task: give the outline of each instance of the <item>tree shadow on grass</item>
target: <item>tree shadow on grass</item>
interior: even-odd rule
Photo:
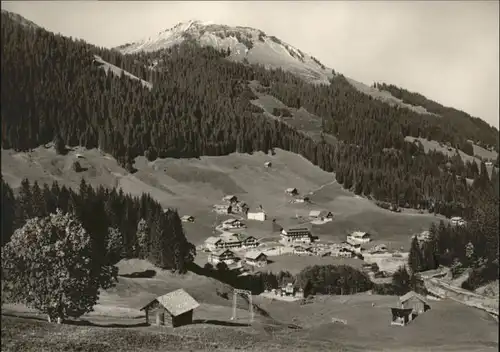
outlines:
[[[115,323],[109,324],[102,324],[94,323],[84,319],[80,319],[82,320],[70,320],[63,322],[68,325],[83,326],[88,326],[106,328],[130,328],[145,327],[149,326],[149,324],[145,322],[140,323],[128,324],[119,324]]]
[[[141,272],[135,272],[128,274],[120,274],[119,276],[127,278],[152,278],[156,276],[156,271],[154,270],[149,269]]]
[[[115,323],[109,324],[100,324],[91,322],[85,319],[69,319],[64,321],[61,325],[86,326],[106,328],[133,328],[150,326],[146,322],[130,324],[119,324]],[[5,316],[23,319],[39,321],[48,323],[47,318],[42,316],[29,316],[18,314],[6,313],[2,313],[3,316]],[[48,324],[59,325],[55,321]]]
[[[247,327],[251,325],[248,323],[240,323],[224,321],[215,320],[198,319],[194,320],[193,320],[192,324],[208,324],[221,326],[238,327]]]

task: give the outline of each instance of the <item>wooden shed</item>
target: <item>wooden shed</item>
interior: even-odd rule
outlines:
[[[182,289],[177,290],[156,298],[141,309],[145,311],[146,315],[146,323],[150,325],[150,317],[154,316],[153,325],[175,327],[191,324],[193,319],[193,310],[199,306],[199,303],[186,292]]]
[[[404,326],[408,324],[413,318],[412,313],[412,309],[391,308],[392,316],[392,318],[391,325]]]
[[[421,295],[413,291],[411,291],[406,294],[400,297],[401,308],[406,309],[412,309],[412,313],[416,315],[421,314],[425,312],[431,308],[427,300]]]

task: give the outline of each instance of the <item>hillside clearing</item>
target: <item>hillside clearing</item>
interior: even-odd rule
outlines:
[[[417,140],[421,142],[426,153],[430,150],[434,150],[440,152],[446,156],[451,157],[456,154],[456,150],[443,144],[433,140],[428,140],[424,138],[419,138],[410,136],[406,136],[405,140],[409,142],[413,142]],[[458,152],[464,163],[468,161],[471,162],[475,161],[479,165],[481,162],[481,160],[475,156],[478,156],[483,159],[492,160],[496,160],[498,154],[494,151],[490,151],[483,148],[474,144],[473,145],[474,157],[466,154],[459,149]],[[492,169],[489,167],[489,171]]]
[[[120,187],[125,192],[137,196],[148,192],[165,207],[177,208],[181,216],[188,214],[195,217],[195,223],[183,223],[188,240],[197,246],[212,234],[215,221],[219,222],[228,217],[218,216],[212,211],[212,205],[221,203],[224,194],[234,194],[253,209],[261,205],[268,214],[266,222],[247,221],[248,228],[244,231],[259,238],[272,236],[272,219],[284,227],[297,225],[304,222],[296,216],[308,217],[310,210],[328,210],[334,214],[334,221],[313,227],[313,233],[325,240],[345,240],[345,235],[356,230],[373,232],[375,240],[385,241],[386,245],[396,248],[409,245],[409,235],[428,229],[430,224],[443,218],[431,214],[395,213],[379,208],[367,199],[355,196],[335,182],[334,174],[326,172],[300,156],[279,149],[275,149],[275,155],[267,155],[261,152],[250,154],[235,153],[225,156],[194,159],[159,159],[150,163],[143,157],[136,158],[135,166],[139,171],[132,175],[118,165],[112,157],[95,149],[74,148],[66,155],[57,155],[53,148],[39,147],[28,153],[2,150],[2,173],[7,183],[16,190],[24,177],[42,184],[56,182],[77,189],[82,178],[93,186]],[[286,187],[296,187],[301,195],[309,195],[312,204],[290,204],[291,198],[283,193]],[[83,157],[78,159],[85,171],[77,173],[71,167],[78,153]],[[272,161],[271,169],[264,166],[266,161]]]

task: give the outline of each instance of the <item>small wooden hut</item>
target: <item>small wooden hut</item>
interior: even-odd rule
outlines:
[[[174,327],[191,324],[193,319],[193,310],[199,306],[199,303],[186,292],[182,289],[177,290],[156,298],[141,309],[145,311],[146,315],[146,323],[149,324],[150,316],[155,316],[154,325]]]
[[[411,291],[406,294],[400,297],[401,308],[406,309],[412,309],[412,312],[415,316],[423,313],[430,309],[430,306],[427,300],[421,295],[413,291]]]

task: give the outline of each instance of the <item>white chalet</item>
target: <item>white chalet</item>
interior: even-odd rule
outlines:
[[[371,237],[369,233],[366,232],[356,231],[351,234],[347,236],[347,243],[354,245],[356,244],[367,243],[371,241]]]
[[[294,196],[298,194],[298,190],[295,188],[287,188],[285,191],[286,194]]]
[[[281,234],[281,238],[282,242],[288,243],[299,242],[305,243],[309,243],[313,242],[311,231],[306,227],[300,227],[296,228],[282,229]]]
[[[260,267],[264,266],[266,265],[268,260],[266,255],[263,253],[259,251],[250,251],[246,253],[245,258],[245,262],[249,265]]]
[[[240,228],[245,226],[243,222],[237,219],[226,219],[228,220],[223,221],[222,226],[223,229],[235,229]]]
[[[265,221],[267,217],[265,212],[263,211],[259,211],[255,212],[248,212],[247,215],[248,220],[254,220],[261,221]]]

